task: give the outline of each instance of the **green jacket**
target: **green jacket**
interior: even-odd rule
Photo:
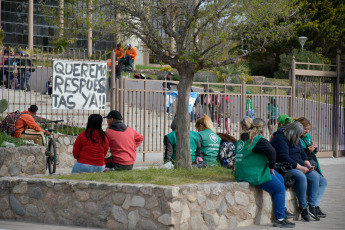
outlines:
[[[177,140],[175,131],[173,131],[171,132],[165,136],[170,143],[173,151],[166,151],[165,161],[169,161],[170,160],[175,161],[176,157],[176,144]],[[192,162],[195,162],[195,154],[198,149],[197,144],[198,146],[198,141],[199,137],[198,133],[194,131],[189,131],[190,137],[190,151]],[[166,145],[169,143],[163,143]],[[170,156],[167,156],[168,155]]]
[[[201,142],[201,146],[200,151],[203,156],[205,163],[210,166],[216,165],[218,162],[218,154],[220,146],[221,140],[221,138],[215,133],[211,130],[210,129],[206,129],[204,130],[199,132],[202,141]]]
[[[268,111],[267,115],[268,119],[275,119],[279,117],[279,107],[277,106],[275,106],[271,103],[269,103],[268,106]]]
[[[251,110],[252,108],[252,102],[250,98],[248,96],[246,99],[246,110]]]
[[[268,159],[266,155],[262,154],[257,154],[252,151],[255,146],[262,136],[259,135],[254,138],[253,142],[249,147],[247,144],[249,140],[245,141],[240,140],[236,142],[235,146],[236,150],[235,173],[234,175],[237,182],[246,181],[253,185],[259,185],[271,180],[271,176],[268,164]]]
[[[311,136],[308,132],[305,137],[300,138],[300,141],[305,152],[308,157],[309,161],[312,160],[314,160],[316,162],[317,166],[316,171],[323,175],[317,158],[316,155],[315,151],[313,152],[309,152],[311,151],[307,148],[311,145]]]

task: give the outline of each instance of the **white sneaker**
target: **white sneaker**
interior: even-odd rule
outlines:
[[[170,161],[166,163],[161,166],[160,167],[160,168],[167,169],[173,169],[174,167],[174,166],[171,161]]]

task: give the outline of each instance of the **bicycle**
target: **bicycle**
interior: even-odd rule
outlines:
[[[53,123],[57,124],[58,122],[62,122],[65,120],[57,120],[53,121],[43,121],[38,123],[44,124],[44,130],[46,130],[50,132],[50,135],[45,135],[46,141],[46,153],[45,151],[46,159],[46,171],[48,168],[49,174],[52,174],[56,172],[57,150],[56,152],[56,142],[54,138],[52,136],[53,131],[54,133],[54,128],[51,128],[53,127],[48,128],[47,124],[51,124]]]

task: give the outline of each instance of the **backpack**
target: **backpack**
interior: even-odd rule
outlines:
[[[17,111],[10,113],[7,115],[0,125],[0,131],[2,132],[6,132],[10,134],[12,134],[16,132],[18,130],[26,126],[24,126],[18,129],[15,129],[15,125],[17,120],[21,115],[22,114],[18,109]]]
[[[222,167],[231,168],[235,167],[234,166],[235,156],[235,146],[233,142],[227,141],[223,141],[221,144],[219,151],[218,157]]]

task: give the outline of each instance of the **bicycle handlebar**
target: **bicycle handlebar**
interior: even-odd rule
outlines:
[[[65,120],[56,120],[54,121],[41,121],[38,123],[47,124],[53,123],[57,124],[58,122],[62,122]]]

